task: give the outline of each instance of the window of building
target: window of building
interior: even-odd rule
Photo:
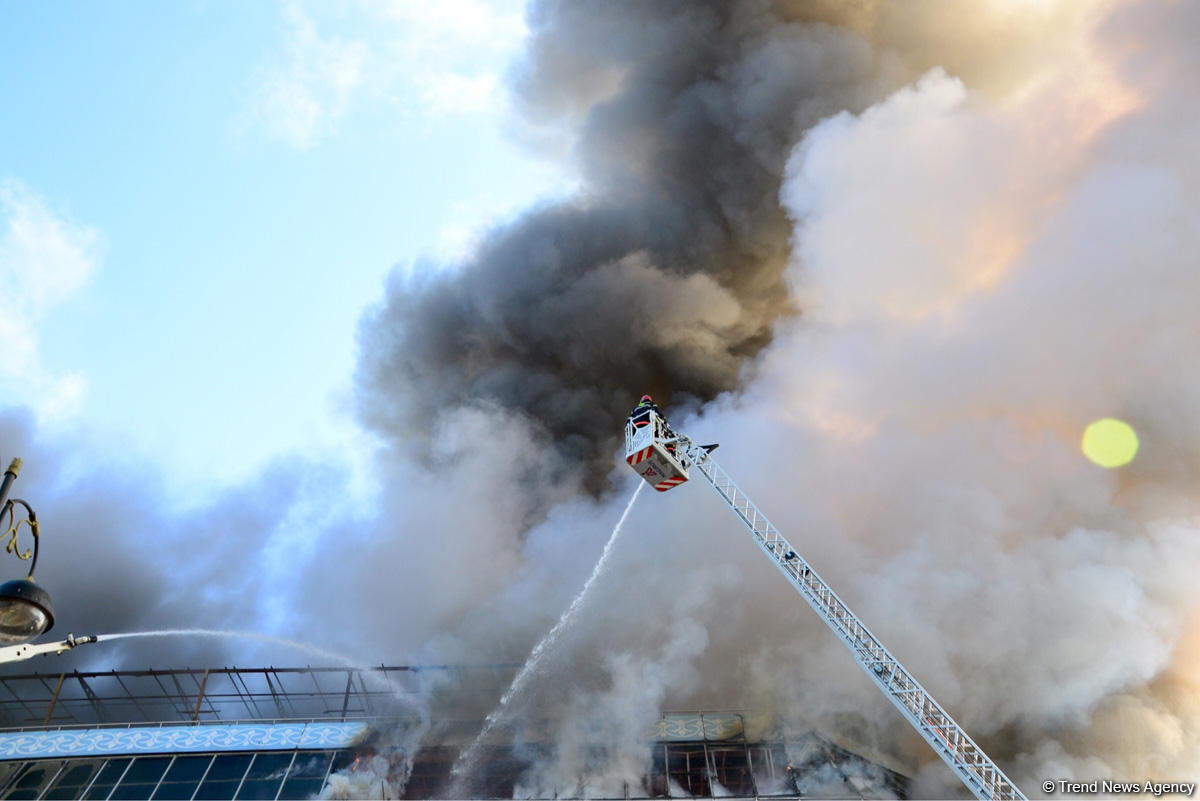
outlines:
[[[747,750],[741,745],[728,747],[710,746],[708,755],[711,768],[711,776],[724,790],[723,795],[754,797],[756,789],[749,769]]]
[[[294,758],[294,752],[262,753],[256,754],[236,797],[240,801],[244,799],[274,799],[279,791],[283,780]]]
[[[17,772],[23,768],[26,763],[19,761],[6,761],[0,763],[0,793],[9,785],[10,781]]]
[[[326,780],[329,770],[332,756],[331,752],[298,752],[280,792],[279,799],[294,800],[313,798],[319,794]]]
[[[208,770],[213,758],[210,754],[201,756],[177,756],[168,768],[152,799],[190,799]]]
[[[172,757],[158,756],[156,757],[140,757],[135,759],[109,797],[111,799],[148,799],[154,791],[171,761]]]
[[[252,758],[250,754],[223,754],[215,757],[207,774],[199,786],[194,798],[215,801],[234,798]]]
[[[411,772],[405,791],[406,798],[429,798],[447,783],[451,768],[460,753],[458,749],[445,746],[429,746],[422,749],[413,761]],[[335,765],[335,772],[340,767]]]
[[[798,792],[785,770],[789,762],[786,750],[781,744],[747,746],[748,758],[759,796],[783,795],[794,796]]]
[[[331,770],[353,763],[354,751],[301,751],[163,756],[16,761],[0,762],[0,799],[153,799],[159,801],[194,798],[210,801],[236,799],[278,799],[290,801],[313,798],[320,793]]]
[[[710,796],[705,748],[701,745],[673,743],[665,746],[667,773],[670,794],[674,796],[683,793],[694,796]]]
[[[60,772],[47,792],[42,797],[46,799],[73,799],[82,798],[84,790],[105,760],[99,759],[92,760],[71,760]]]
[[[106,799],[132,762],[130,758],[108,759],[97,774],[84,796],[85,799]]]
[[[4,799],[36,799],[49,782],[57,775],[64,764],[64,760],[46,760],[26,763],[15,773]]]

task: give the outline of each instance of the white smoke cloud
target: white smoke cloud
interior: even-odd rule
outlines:
[[[1181,670],[1194,646],[1200,598],[1188,568],[1200,557],[1200,513],[1194,497],[1200,442],[1188,422],[1200,412],[1200,376],[1187,346],[1200,332],[1187,304],[1200,288],[1189,260],[1197,245],[1195,163],[1187,135],[1200,111],[1180,64],[1195,60],[1172,28],[1196,29],[1189,10],[1153,4],[1119,11],[1059,70],[1019,94],[983,94],[937,70],[858,115],[837,114],[811,131],[792,154],[782,195],[797,224],[789,281],[806,313],[781,327],[741,393],[710,404],[703,416],[675,421],[695,437],[726,442],[718,456],[781,528],[950,712],[1031,793],[1045,777],[1187,776],[1200,761],[1196,748],[1200,700]],[[614,582],[601,585],[587,633],[561,656],[561,678],[577,688],[555,706],[612,754],[637,753],[621,710],[649,703],[616,654],[633,653],[641,665],[678,631],[702,631],[697,650],[665,662],[661,704],[743,704],[824,728],[840,726],[847,714],[870,721],[882,748],[913,753],[903,722],[835,640],[738,532],[738,524],[692,486],[646,501],[630,521],[643,538],[614,555]],[[531,788],[597,786],[638,774],[637,759],[589,764],[571,739],[529,776]],[[1087,422],[1108,414],[1128,419],[1143,438],[1139,459],[1119,473],[1103,471],[1082,457],[1078,441]],[[940,765],[918,772],[918,792],[954,792],[954,778]],[[671,614],[671,592],[704,587],[703,597],[683,615]]]
[[[318,797],[322,799],[396,799],[404,797],[404,791],[412,771],[414,758],[422,736],[428,731],[428,718],[417,720],[398,721],[387,725],[386,729],[372,733],[369,745],[362,749],[351,764],[331,774]]]
[[[403,788],[411,768],[406,761],[398,776],[390,758],[376,754],[361,758],[353,765],[330,775],[319,797],[323,799],[395,799],[403,797]]]
[[[1200,708],[1193,697],[1172,708],[1145,700],[1179,692],[1169,678],[1200,610],[1200,595],[1186,568],[1200,555],[1200,520],[1191,488],[1197,476],[1195,426],[1200,375],[1184,344],[1200,334],[1184,300],[1200,290],[1189,256],[1198,244],[1195,160],[1179,129],[1200,112],[1197,96],[1166,68],[1195,58],[1166,29],[1196,20],[1190,11],[1172,22],[1168,7],[1152,3],[1111,20],[1086,57],[1101,60],[1116,83],[1107,95],[1056,106],[1065,89],[1053,80],[1016,100],[992,101],[937,71],[858,116],[839,115],[815,128],[792,156],[782,197],[799,222],[791,279],[810,313],[772,346],[740,414],[777,421],[779,433],[804,430],[827,478],[811,489],[798,480],[794,496],[855,544],[838,555],[851,603],[971,734],[1022,754],[1014,777],[1033,788],[1046,776],[1140,775],[1150,769],[1183,776],[1200,761],[1196,747],[1177,740],[1165,756],[1157,740],[1111,742],[1111,707],[1122,707],[1126,731],[1195,730]],[[1088,421],[1110,414],[1128,419],[1142,434],[1142,453],[1123,473],[1106,473],[1080,456],[1078,441]],[[1144,70],[1146,35],[1152,33],[1159,69]]]
[[[1150,3],[1121,8],[1098,28],[1090,16],[1065,34],[1072,48],[1023,47],[1025,62],[1052,53],[1054,68],[1032,80],[997,79],[963,54],[858,113],[834,114],[794,143],[780,195],[795,224],[787,280],[803,314],[775,325],[775,340],[744,370],[742,387],[673,422],[700,441],[721,441],[720,461],[876,633],[1028,792],[1048,777],[1182,778],[1200,762],[1200,696],[1187,668],[1199,650],[1199,595],[1187,569],[1197,560],[1200,376],[1194,361],[1198,190],[1193,7]],[[236,518],[270,562],[269,587],[247,588],[221,571],[231,546],[197,557],[189,581],[207,583],[219,613],[272,594],[271,620],[290,610],[292,631],[369,660],[521,662],[582,584],[624,501],[581,498],[578,464],[592,455],[568,435],[552,442],[519,403],[501,409],[478,400],[468,379],[439,394],[438,370],[459,369],[474,378],[476,346],[455,366],[431,358],[429,372],[402,372],[379,393],[390,409],[400,392],[432,400],[417,421],[425,448],[396,433],[380,458],[381,509],[360,525],[321,524],[290,573],[269,532],[306,485],[284,474],[214,506],[213,516]],[[559,746],[522,779],[523,792],[614,793],[645,772],[644,727],[664,708],[743,707],[797,727],[867,726],[873,746],[928,760],[899,717],[697,478],[690,485],[639,502],[595,596],[552,660],[524,714],[547,723]],[[674,271],[656,277],[668,302],[667,335],[701,342],[743,322],[723,301],[722,283]],[[803,94],[805,119],[863,105],[897,68],[899,34],[873,58],[869,24],[861,36],[831,35],[854,75],[827,106]],[[1077,443],[1087,422],[1110,414],[1129,420],[1143,439],[1138,460],[1118,473],[1084,461]],[[775,77],[774,41],[821,45],[820,26],[773,37],[770,25],[726,74],[744,91]],[[530,360],[514,335],[490,378],[529,389],[530,407],[539,413],[551,368],[523,373]],[[559,325],[593,326],[586,283],[532,287],[512,303],[522,315],[548,292],[568,303]],[[651,273],[640,245],[592,263],[618,287]],[[527,261],[512,256],[520,270],[468,285],[470,320],[495,309],[493,289],[512,275],[536,284]],[[715,193],[734,224],[747,215],[738,175],[727,175]],[[918,772],[918,792],[953,792],[954,778],[939,764]],[[464,331],[436,293],[429,312],[456,345]],[[547,214],[536,237],[551,266],[570,237],[541,236],[559,221]],[[731,142],[751,138],[757,94],[747,92]],[[569,364],[562,337],[546,335],[547,365]],[[692,331],[679,289],[704,307],[701,330]],[[630,380],[623,350],[602,353],[617,380]],[[623,153],[613,146],[587,156],[598,169]],[[408,329],[376,328],[377,337],[404,344]],[[175,544],[208,525],[200,519],[176,531]],[[624,401],[607,392],[596,401],[611,414]],[[713,165],[681,160],[706,182]],[[685,95],[714,97],[687,80]],[[581,412],[558,408],[573,426]]]
[[[596,641],[578,644],[576,648],[593,649],[604,667],[599,689],[579,689],[554,699],[553,691],[543,693],[554,728],[549,738],[553,744],[550,756],[534,763],[515,790],[514,798],[545,798],[562,791],[577,797],[621,797],[628,793],[641,796],[647,791],[642,785],[650,766],[650,755],[643,737],[657,719],[668,695],[691,692],[700,676],[696,660],[708,647],[708,632],[693,617],[695,607],[702,604],[703,589],[697,587],[676,597],[669,612],[669,629],[658,646],[633,650],[624,648],[629,643],[613,642],[603,645]]]

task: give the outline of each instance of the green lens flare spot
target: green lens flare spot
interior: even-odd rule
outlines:
[[[1096,464],[1106,468],[1116,468],[1127,464],[1133,460],[1137,453],[1139,444],[1135,430],[1128,424],[1115,418],[1105,418],[1095,421],[1086,427],[1082,440],[1082,450],[1085,456]]]

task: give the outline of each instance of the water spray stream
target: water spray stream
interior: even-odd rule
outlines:
[[[352,667],[358,667],[358,665],[343,655],[303,642],[259,633],[234,630],[217,630],[197,628],[175,629],[135,632],[114,633],[98,635],[97,642],[120,639],[171,636],[224,637],[231,638],[253,639],[268,643],[282,645],[302,651]]]
[[[481,730],[473,742],[458,758],[451,771],[450,797],[458,798],[465,797],[464,778],[485,738],[499,723],[510,703],[524,688],[540,666],[543,656],[555,643],[581,606],[589,590],[604,568],[616,540],[644,484],[640,481],[613,530],[592,572],[580,591],[553,627],[536,645],[493,711],[488,715]]]

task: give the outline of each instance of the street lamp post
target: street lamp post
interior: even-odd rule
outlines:
[[[35,644],[27,642],[52,628],[54,620],[53,606],[48,593],[34,582],[39,544],[39,524],[34,511],[25,500],[8,498],[11,486],[19,473],[22,462],[15,457],[0,481],[0,527],[7,525],[0,533],[0,540],[9,537],[5,550],[23,560],[32,560],[27,578],[13,580],[0,584],[0,663],[24,660],[38,654],[59,653],[85,643],[99,641],[95,634],[78,638],[71,633],[62,642]],[[22,525],[28,525],[33,539],[33,549],[22,552],[18,544],[18,535]],[[24,512],[24,517],[18,518],[15,508],[19,506]]]
[[[49,631],[54,624],[54,604],[50,602],[50,593],[34,584],[34,569],[37,565],[37,515],[29,504],[18,498],[8,499],[8,492],[20,471],[20,459],[13,459],[0,482],[0,527],[8,520],[8,526],[0,534],[0,538],[9,537],[5,550],[23,560],[31,559],[28,576],[0,584],[0,663],[21,661],[40,654],[60,654],[84,643],[97,643],[101,640],[93,634],[82,638],[67,633],[67,638],[60,643],[43,643],[33,644],[28,641]],[[23,553],[17,543],[21,525],[29,525],[30,534],[34,537],[34,548]],[[16,506],[22,507],[26,517],[17,518]]]
[[[0,488],[0,538],[9,537],[5,550],[23,560],[32,560],[28,575],[23,579],[12,580],[0,585],[0,644],[20,644],[32,639],[51,629],[54,621],[53,607],[49,594],[34,582],[39,545],[39,526],[35,512],[26,501],[18,498],[8,499],[8,493],[21,468],[21,459],[14,459],[4,474]],[[28,525],[33,541],[32,549],[21,552],[18,543],[18,536],[22,525]],[[18,518],[17,507],[23,508],[24,516]]]

